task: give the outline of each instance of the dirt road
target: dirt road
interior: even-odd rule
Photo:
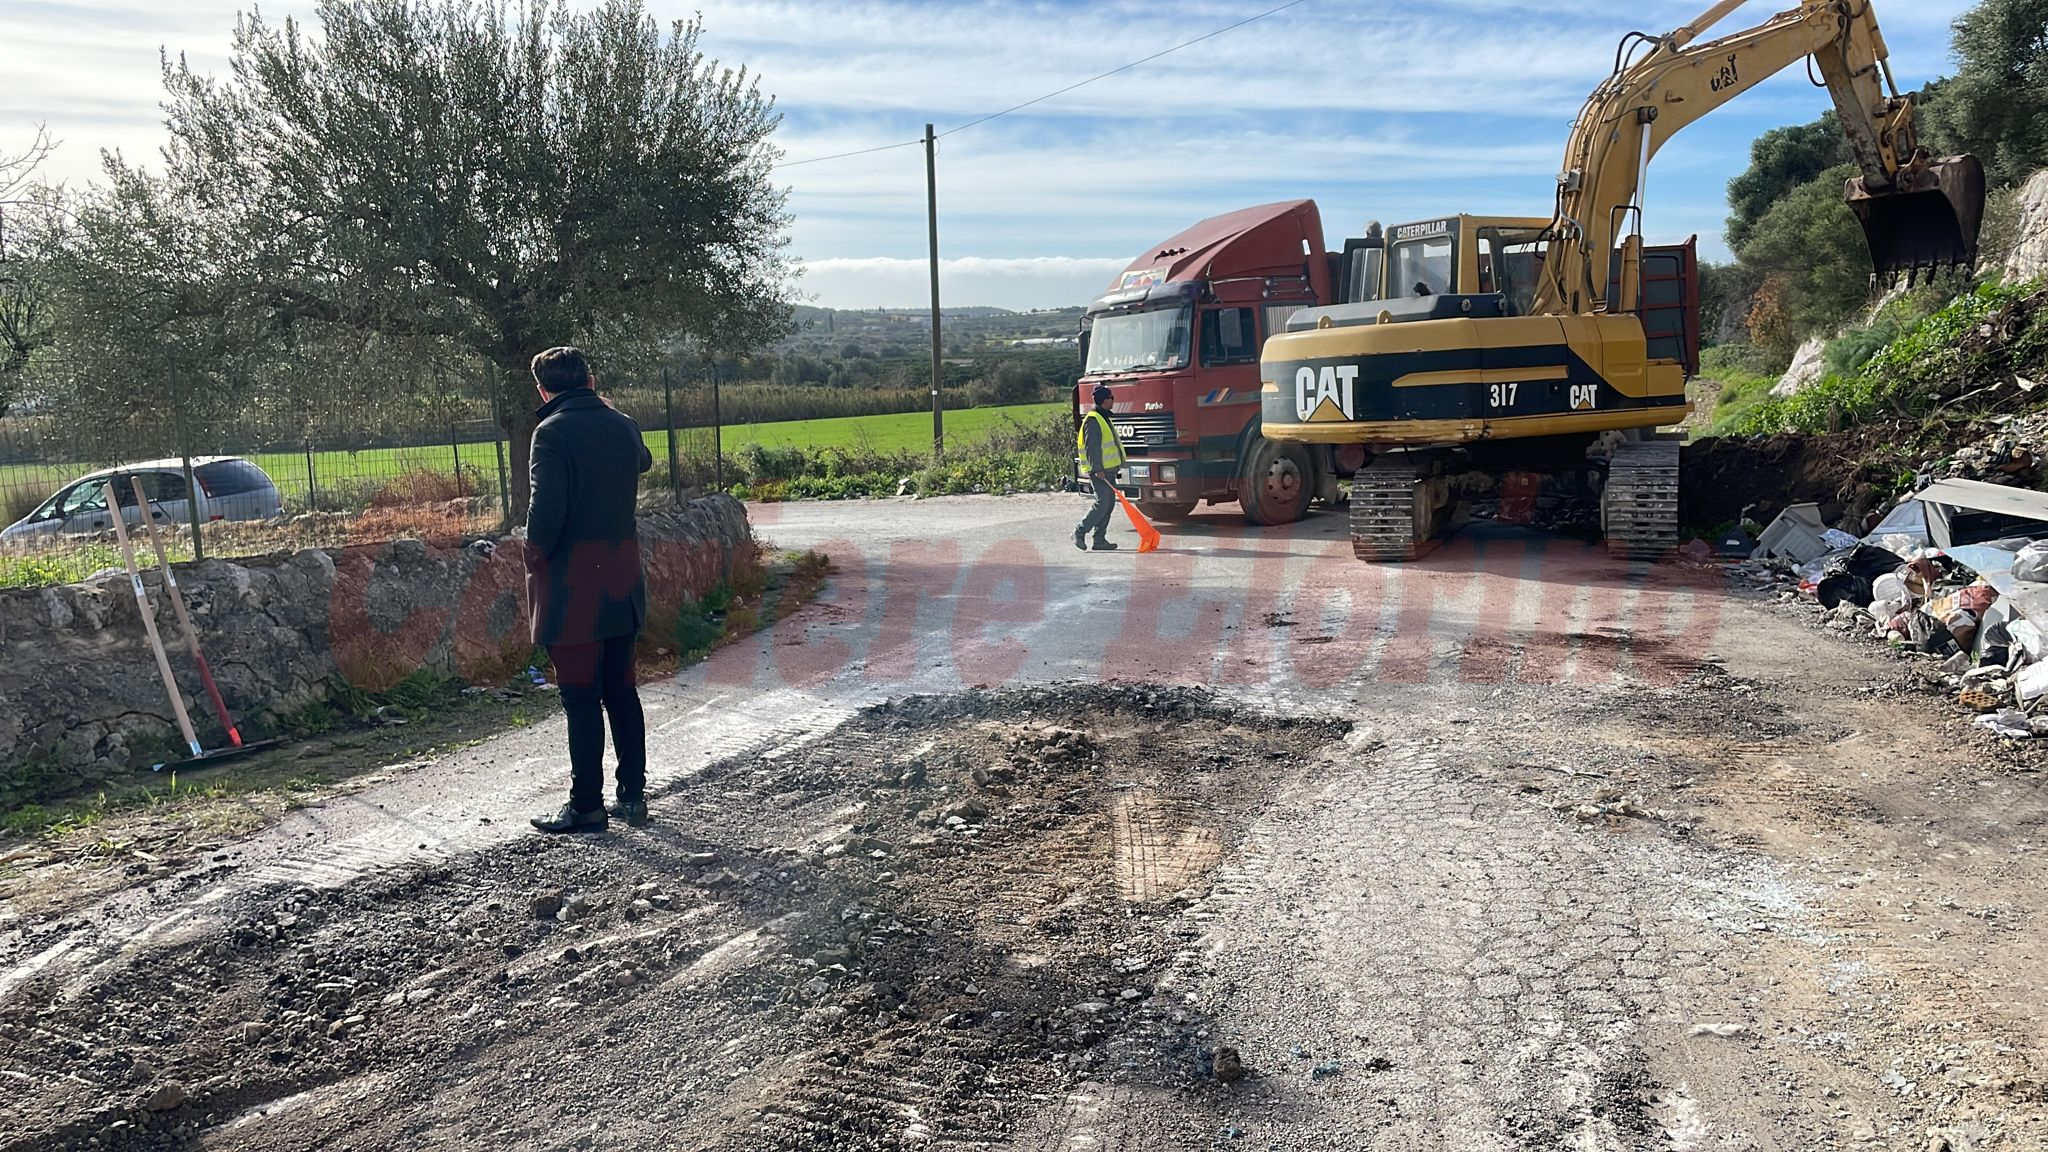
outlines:
[[[1201,516],[1150,557],[1073,552],[1071,497],[790,506],[755,510],[765,537],[831,551],[841,568],[822,603],[672,683],[648,687],[657,825],[564,843],[522,832],[561,786],[559,721],[506,735],[183,861],[160,861],[109,896],[55,869],[4,878],[0,955],[0,1148],[906,1148],[962,1143],[1025,1149],[2028,1149],[2045,1147],[2042,790],[2028,755],[1975,735],[1939,701],[1904,689],[1912,670],[1688,568],[1627,569],[1569,541],[1484,529],[1398,570],[1352,565],[1334,517],[1257,533]]]

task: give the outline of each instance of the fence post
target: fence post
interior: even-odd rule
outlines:
[[[672,379],[671,370],[665,366],[662,370],[662,380],[664,392],[665,418],[667,433],[667,452],[670,474],[670,484],[672,495],[678,505],[682,503],[680,480],[676,422],[674,417]]]
[[[451,420],[448,431],[453,459],[453,472],[456,484],[458,498],[466,497],[461,469],[459,438],[456,422]]]
[[[712,422],[714,437],[714,469],[715,485],[720,492],[726,491],[723,483],[722,434],[722,423],[720,381],[715,358],[711,366],[712,402]]]
[[[307,512],[318,511],[317,482],[317,474],[315,460],[315,453],[310,436],[305,443],[305,457],[308,495]]]
[[[192,463],[189,438],[181,391],[178,385],[178,370],[173,368],[168,371],[169,388],[173,413],[174,430],[181,456],[186,487],[193,556],[195,563],[204,559],[200,510],[201,492]]]
[[[487,361],[485,365],[484,380],[491,407],[494,435],[493,439],[495,452],[501,508],[500,532],[509,532],[511,528],[510,518],[509,483],[506,455],[507,439],[502,418],[498,390],[493,366]]]

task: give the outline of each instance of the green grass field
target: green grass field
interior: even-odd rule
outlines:
[[[928,412],[746,425],[730,425],[723,428],[724,450],[729,456],[748,443],[776,446],[860,448],[880,452],[928,452],[932,442],[932,419]],[[1018,406],[953,410],[945,413],[943,419],[947,442],[954,444],[976,440],[1007,418],[1028,423],[1051,413],[1067,411],[1061,402]],[[654,433],[647,438],[658,454],[666,451],[666,433]]]
[[[452,476],[459,458],[464,474],[481,485],[483,495],[496,495],[497,461],[495,445],[486,443],[312,453],[310,484],[318,487],[321,505],[360,506],[375,487],[405,474],[426,471]],[[859,448],[883,453],[928,451],[931,440],[931,416],[928,412],[724,426],[723,449],[728,458],[745,445]],[[89,466],[0,465],[0,524],[10,523],[34,508],[68,481],[95,469]],[[944,417],[947,441],[956,444],[975,440],[1007,418],[1027,422],[1066,408],[1058,403],[947,411]],[[304,508],[309,486],[309,461],[306,453],[267,453],[250,456],[278,485],[288,507]],[[666,460],[668,435],[665,430],[648,431],[646,439],[657,461]],[[684,434],[693,444],[708,441],[707,432],[690,430]]]

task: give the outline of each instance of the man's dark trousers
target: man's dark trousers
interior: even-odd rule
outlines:
[[[603,809],[604,714],[609,713],[618,766],[618,798],[623,802],[643,802],[646,761],[644,719],[633,680],[633,646],[646,618],[646,589],[641,567],[635,508],[639,478],[653,463],[638,426],[585,388],[559,395],[542,407],[533,441],[527,559],[533,642],[550,652],[568,721],[572,780],[571,805],[580,813]]]
[[[644,795],[646,762],[644,717],[634,681],[634,636],[618,636],[594,643],[553,645],[548,648],[566,714],[572,774],[570,802],[579,812],[593,811],[603,806],[603,760],[605,717],[609,717],[612,741],[618,756],[617,795],[631,800]]]
[[[1116,505],[1116,490],[1112,483],[1098,475],[1090,477],[1093,487],[1095,502],[1081,523],[1080,530],[1084,532],[1092,531],[1098,539],[1104,536]]]

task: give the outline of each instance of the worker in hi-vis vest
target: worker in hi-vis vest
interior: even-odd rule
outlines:
[[[1108,419],[1114,392],[1106,385],[1097,385],[1093,392],[1095,408],[1084,415],[1077,433],[1077,458],[1093,484],[1094,504],[1073,533],[1075,547],[1089,550],[1088,534],[1093,531],[1093,550],[1115,550],[1119,546],[1105,537],[1106,529],[1116,504],[1116,491],[1113,484],[1114,473],[1124,464],[1125,455],[1117,433]]]

